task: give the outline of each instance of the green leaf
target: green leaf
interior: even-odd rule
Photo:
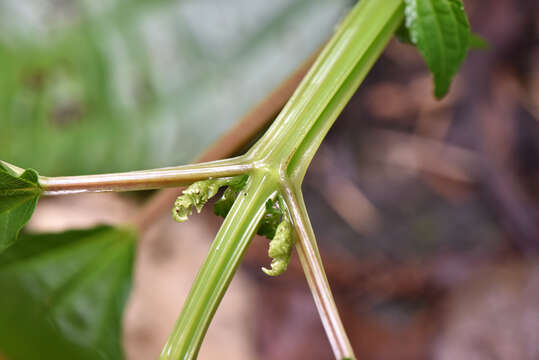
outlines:
[[[93,229],[41,235],[23,235],[24,241],[19,242],[0,255],[0,340],[0,352],[10,360],[33,360],[37,359],[74,360],[118,360],[124,358],[121,343],[121,328],[123,308],[131,285],[135,235],[132,231],[107,227],[99,227]]]
[[[246,175],[239,175],[232,177],[218,178],[199,181],[192,184],[186,189],[182,193],[176,200],[172,212],[173,218],[178,222],[185,222],[192,213],[194,207],[199,214],[209,199],[216,195],[220,188],[224,186],[230,187],[234,191],[240,191],[246,183],[248,176]],[[232,199],[232,203],[224,206],[220,211],[225,214],[224,217],[232,205],[233,201]]]
[[[248,175],[241,175],[231,178],[227,183],[228,187],[233,189],[234,191],[238,192],[242,190],[245,186],[249,177]]]
[[[208,180],[199,181],[192,184],[185,190],[183,190],[182,195],[178,196],[174,204],[172,211],[173,218],[178,222],[185,222],[192,213],[193,208],[195,208],[199,214],[209,199],[216,195],[223,183],[222,179],[210,179]]]
[[[472,32],[470,33],[469,44],[469,48],[472,49],[484,50],[489,48],[490,47],[489,43],[485,38],[478,34]]]
[[[270,276],[276,276],[280,275],[286,271],[291,255],[292,247],[294,243],[293,236],[293,229],[291,223],[287,220],[283,220],[277,227],[274,237],[270,242],[268,253],[268,256],[272,258],[271,269],[262,268],[263,272]]]
[[[281,209],[275,206],[276,200],[268,200],[266,203],[266,211],[258,229],[257,234],[263,236],[267,237],[269,239],[274,239],[276,232],[277,228],[282,220],[283,215]]]
[[[224,192],[222,196],[219,200],[215,202],[214,207],[214,211],[215,215],[225,218],[230,210],[234,202],[237,197],[237,193],[242,190],[246,183],[249,176],[245,175],[243,176],[235,177],[233,181],[229,182],[227,188]]]
[[[490,46],[489,42],[485,38],[478,34],[470,31],[469,40],[469,50],[487,50]],[[406,44],[414,45],[411,40],[409,32],[404,22],[397,30],[395,34],[397,36],[398,40]]]
[[[399,38],[410,42],[416,46],[425,60],[429,69],[433,75],[435,87],[434,92],[436,98],[440,99],[448,92],[451,81],[465,58],[470,44],[470,26],[461,0],[405,0],[405,25],[409,32],[406,36],[402,29],[398,31]]]
[[[237,192],[230,187],[227,187],[222,196],[219,200],[215,202],[214,207],[214,214],[221,217],[225,218],[229,212],[234,202],[237,197]]]
[[[31,169],[25,171],[19,176],[10,168],[0,161],[0,253],[15,242],[21,229],[31,217],[36,205],[41,192],[38,182],[38,173]]]
[[[266,202],[266,210],[256,234],[267,237],[269,239],[273,239],[277,228],[282,219],[283,214],[279,208],[275,206],[276,201],[271,199]],[[229,212],[237,197],[239,192],[243,186],[239,187],[235,187],[231,185],[224,192],[222,196],[214,205],[214,213],[219,216],[225,218]]]
[[[406,28],[406,23],[402,23],[402,25],[396,30],[395,34],[399,41],[400,41],[406,44],[414,45],[411,40],[410,35],[410,33],[407,27]]]

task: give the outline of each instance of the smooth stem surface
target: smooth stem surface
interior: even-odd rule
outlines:
[[[303,268],[336,358],[354,358],[354,354],[336,308],[317,247],[315,237],[303,201],[300,188],[305,172],[321,142],[333,123],[378,57],[396,29],[402,22],[404,15],[404,0],[362,0],[354,8],[340,26],[296,91],[270,128],[245,156],[254,163],[247,197],[239,196],[211,248],[207,258],[195,282],[173,332],[162,354],[161,359],[194,359],[214,313],[264,212],[264,200],[278,192],[284,197],[298,236],[297,247]],[[260,195],[252,194],[255,189]]]
[[[317,245],[314,233],[307,212],[300,188],[295,190],[290,187],[285,187],[282,192],[295,227],[298,238],[296,249],[312,294],[324,328],[332,348],[334,354],[337,359],[355,358],[352,347],[346,333],[333,298],[332,294],[324,269]]]
[[[189,359],[195,359],[209,324],[250,242],[257,230],[258,225],[265,211],[265,204],[268,199],[276,195],[276,184],[274,179],[264,173],[255,172],[251,176],[245,188],[240,193],[211,246],[208,255],[197,276],[173,331],[161,353],[160,359],[164,360]]]
[[[318,147],[343,108],[364,78],[405,16],[403,0],[361,0],[341,24],[295,92],[270,128],[245,156],[226,160],[169,168],[113,174],[61,177],[40,177],[39,182],[45,195],[52,195],[96,191],[128,191],[183,186],[203,179],[249,174],[249,180],[225,220],[197,276],[173,331],[161,355],[161,360],[195,359],[211,320],[264,214],[266,201],[280,193],[284,198],[298,237],[297,247],[303,268],[336,358],[354,358],[353,352],[337,311],[321,261],[313,231],[307,215],[300,188],[305,173]],[[23,171],[17,167],[9,166],[14,171]]]
[[[339,88],[323,110],[309,128],[304,128],[302,132],[303,140],[288,163],[287,173],[291,180],[301,182],[311,161],[327,133],[378,58],[403,20],[404,5],[401,0],[385,0],[377,3],[361,1],[366,3],[364,9],[366,13],[361,17],[362,21],[355,22],[356,29],[368,29],[368,31],[358,31],[354,33],[357,37],[347,37],[346,41],[351,45],[356,41],[361,41],[362,45],[358,52],[357,62]],[[380,11],[383,7],[385,17],[375,16]]]
[[[148,170],[119,173],[82,176],[50,177],[40,176],[39,183],[45,195],[59,195],[86,192],[125,191],[158,189],[159,188],[184,186],[200,180],[204,180],[209,178],[233,176],[245,173],[254,167],[244,156],[230,159],[197,164]]]
[[[295,167],[306,168],[320,143],[344,106],[357,88],[393,34],[404,18],[404,0],[362,0],[354,8],[339,27],[294,94],[267,132],[249,152],[270,167],[285,166],[288,175],[305,173],[301,170],[297,171]],[[300,177],[292,180],[296,182],[302,181]],[[291,164],[294,168],[288,169]]]

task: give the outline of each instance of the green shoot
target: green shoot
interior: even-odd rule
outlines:
[[[294,243],[293,238],[293,229],[291,224],[286,218],[277,227],[274,238],[270,242],[268,253],[269,256],[273,259],[271,263],[271,269],[262,268],[263,272],[270,276],[276,276],[280,275],[286,271],[291,255],[292,247]]]
[[[236,176],[238,177],[210,179],[196,182],[183,191],[183,195],[179,196],[175,202],[174,207],[172,211],[173,217],[177,222],[183,222],[188,220],[188,218],[192,213],[193,208],[195,208],[199,214],[209,199],[216,195],[220,188],[224,186],[228,186],[233,189],[235,188],[242,187],[246,180],[246,176]]]

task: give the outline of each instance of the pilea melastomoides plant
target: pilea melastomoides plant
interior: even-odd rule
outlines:
[[[101,227],[83,231],[69,231],[61,234],[19,235],[20,230],[30,218],[40,196],[99,191],[129,191],[189,185],[173,206],[173,216],[177,221],[184,222],[195,208],[199,213],[204,204],[222,188],[226,188],[214,207],[215,213],[225,219],[195,280],[177,323],[161,354],[161,359],[195,359],[209,324],[252,238],[257,232],[271,239],[268,252],[272,260],[270,269],[261,269],[268,275],[275,276],[285,272],[294,243],[336,359],[353,359],[354,354],[338,314],[326,277],[301,192],[302,180],[316,151],[335,120],[394,34],[418,48],[434,78],[434,95],[439,99],[448,92],[451,81],[471,47],[481,44],[481,38],[471,34],[462,0],[361,0],[348,14],[318,57],[288,102],[263,136],[242,156],[221,160],[168,168],[114,174],[50,178],[38,175],[33,169],[25,170],[0,161],[0,352],[12,360],[45,358],[64,359],[122,359],[123,355],[120,338],[122,311],[129,288],[136,232],[130,228]]]

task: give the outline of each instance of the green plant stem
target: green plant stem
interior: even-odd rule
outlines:
[[[317,308],[324,328],[332,348],[334,354],[337,359],[354,358],[354,352],[346,333],[333,298],[332,294],[324,269],[317,245],[314,233],[307,212],[300,188],[294,189],[286,185],[281,191],[297,233],[297,238],[296,249]]]
[[[40,185],[46,195],[51,195],[95,191],[127,191],[181,186],[209,178],[231,176],[248,173],[250,177],[244,195],[238,198],[219,232],[197,277],[176,325],[161,355],[161,359],[194,359],[213,315],[264,213],[266,200],[281,191],[298,235],[297,249],[310,287],[336,358],[353,358],[353,352],[341,322],[325,275],[313,232],[303,203],[300,187],[307,168],[320,144],[339,114],[364,78],[403,19],[403,0],[362,0],[354,8],[340,26],[296,91],[270,128],[245,156],[232,159],[185,166],[117,174],[49,178],[40,176]]]
[[[201,268],[195,280],[192,288],[186,300],[179,318],[160,356],[161,360],[195,359],[197,355],[204,336],[212,318],[250,242],[257,230],[258,225],[265,211],[265,202],[277,194],[275,179],[266,173],[255,171],[250,177],[246,186],[240,193],[217,235]]]
[[[266,200],[278,197],[282,207],[293,222],[298,240],[297,249],[301,263],[334,353],[337,359],[354,359],[354,354],[340,318],[326,277],[313,230],[307,214],[301,191],[301,184],[312,158],[334,122],[373,65],[404,18],[404,0],[361,0],[341,24],[291,98],[265,134],[244,156],[226,160],[176,167],[114,174],[62,177],[39,177],[39,184],[45,195],[52,195],[95,191],[129,191],[183,186],[200,180],[249,174],[248,183],[237,198],[216,237],[190,291],[180,316],[161,354],[161,360],[195,359],[213,316],[266,210]],[[12,165],[3,163],[19,175],[23,170]],[[230,152],[238,147],[228,147]]]
[[[360,50],[357,62],[337,91],[312,126],[302,134],[303,140],[288,164],[287,172],[291,179],[302,181],[309,165],[320,145],[333,124],[378,58],[403,20],[403,8],[401,0],[386,0],[382,2],[368,3],[371,7],[367,8],[367,2],[363,0],[359,3],[365,2],[365,10],[376,11],[377,15],[380,7],[384,7],[386,17],[382,19],[378,16],[374,22],[374,13],[372,18],[368,18],[369,12],[362,17],[363,21],[355,25],[361,29],[368,28],[368,32],[360,31],[355,34],[359,36],[356,40],[365,42]],[[378,7],[373,8],[374,4]],[[355,40],[348,40],[354,42]]]
[[[266,198],[279,190],[284,197],[298,235],[298,250],[303,268],[336,358],[354,358],[353,352],[339,316],[325,275],[312,228],[308,219],[300,189],[305,172],[317,149],[333,123],[378,57],[396,29],[402,23],[404,6],[403,0],[361,0],[340,26],[296,91],[270,128],[245,156],[254,163],[253,178],[265,176],[270,180],[262,188]],[[230,248],[242,254],[254,233],[263,212],[263,196],[258,198],[259,202],[251,204],[240,196],[233,206],[234,214],[228,215],[193,286],[178,322],[162,353],[162,359],[194,359],[197,353],[204,334],[223,294],[242,256],[230,257]],[[220,244],[227,244],[229,250],[219,253]]]
[[[362,0],[354,8],[338,28],[335,34],[326,46],[292,97],[267,132],[251,150],[250,154],[264,154],[262,161],[268,166],[280,166],[294,182],[300,182],[316,150],[341,111],[385,47],[404,17],[404,0]]]
[[[122,191],[146,190],[159,188],[184,186],[200,180],[211,178],[233,176],[243,174],[253,168],[253,164],[245,156],[235,158],[183,166],[119,173],[82,176],[50,177],[40,176],[39,183],[45,195],[60,195],[87,192]]]

